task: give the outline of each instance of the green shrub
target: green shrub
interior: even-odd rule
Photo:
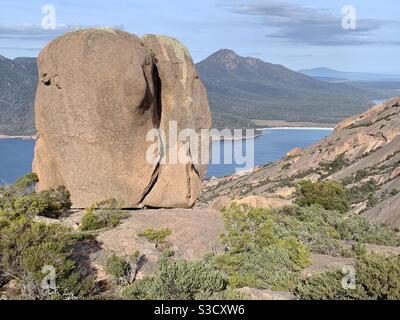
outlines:
[[[42,197],[46,198],[52,204],[50,205],[51,211],[46,215],[46,213],[43,215],[47,216],[53,215],[58,216],[64,212],[65,210],[69,210],[71,208],[72,204],[69,191],[67,190],[65,186],[60,186],[56,188],[44,191],[40,193]]]
[[[325,210],[336,210],[343,213],[347,211],[349,207],[349,204],[347,192],[345,188],[341,183],[333,181],[312,182],[310,181],[303,181],[298,184],[297,189],[297,197],[295,202],[299,205],[304,207],[307,206],[318,205],[322,206]]]
[[[372,223],[360,216],[348,216],[341,214],[336,211],[329,211],[317,206],[303,207],[290,206],[273,210],[277,225],[282,226],[276,230],[280,237],[285,236],[291,236],[297,239],[309,247],[313,252],[322,254],[337,255],[343,252],[344,249],[342,240],[381,245],[395,246],[400,245],[400,234],[389,227]]]
[[[215,293],[224,291],[227,285],[227,281],[223,273],[214,270],[210,267],[201,262],[192,262],[179,259],[177,260],[164,254],[160,260],[158,273],[153,277],[147,277],[142,280],[138,280],[124,290],[124,296],[130,299],[134,299],[180,300],[192,300],[199,297],[204,298],[210,296]]]
[[[344,276],[340,271],[317,274],[303,281],[294,291],[299,298],[306,299],[328,299],[332,300],[363,299],[383,299],[400,300],[400,256],[388,256],[376,254],[370,254],[368,255],[360,256],[357,260],[355,267],[355,289],[344,289],[341,283]]]
[[[52,189],[38,193],[35,193],[15,198],[12,208],[18,216],[23,215],[33,216],[38,215],[45,216],[51,218],[57,218],[72,206],[70,199],[70,194],[63,185],[55,189]]]
[[[48,209],[49,205],[48,201],[43,197],[41,197],[36,194],[32,194],[30,195],[26,195],[15,199],[13,206],[14,213],[18,216],[22,216],[24,215],[32,217],[36,215],[40,215]]]
[[[161,244],[165,243],[166,241],[166,237],[170,235],[172,232],[170,229],[166,228],[158,230],[153,229],[149,228],[142,231],[138,234],[139,237],[143,237],[147,239],[149,241],[153,243],[154,243],[156,248]]]
[[[262,289],[283,290],[289,290],[295,287],[299,280],[300,270],[309,264],[310,250],[316,253],[350,257],[362,253],[362,243],[370,243],[382,245],[399,245],[399,234],[387,227],[373,224],[361,217],[349,217],[337,211],[326,210],[320,206],[313,205],[308,207],[290,206],[277,209],[254,209],[247,206],[233,206],[223,212],[226,233],[220,237],[226,248],[226,254],[208,257],[207,263],[227,274],[229,278],[230,287],[254,287]],[[355,241],[355,246],[351,249],[344,241]]]
[[[352,216],[342,220],[337,227],[343,240],[356,241],[362,243],[366,243],[389,246],[400,246],[400,235],[389,227],[388,226],[375,224],[368,221],[364,218],[359,216]]]
[[[319,206],[303,207],[291,206],[273,210],[274,217],[278,226],[277,233],[280,237],[293,237],[311,249],[312,253],[327,254],[335,256],[348,255],[348,251],[341,240],[341,235],[337,227],[345,216],[339,212],[326,210]]]
[[[118,284],[132,284],[136,277],[137,273],[144,262],[145,257],[138,252],[137,252],[128,259],[123,258],[118,256],[114,254],[107,259],[106,266],[106,272],[111,275]]]
[[[231,287],[242,287],[246,286],[279,290],[291,288],[295,283],[300,270],[308,265],[310,257],[309,249],[289,233],[284,232],[272,210],[266,209],[254,209],[247,206],[232,206],[227,210],[223,211],[226,233],[220,237],[227,250],[225,254],[214,257],[209,263],[229,275],[229,282]]]
[[[120,224],[121,220],[128,215],[122,211],[122,204],[115,199],[109,199],[107,200],[95,203],[85,210],[84,216],[82,218],[81,229],[85,231],[90,230],[96,230],[109,227],[114,227]]]
[[[0,210],[3,210],[3,214],[7,214],[8,218],[24,216],[31,216],[39,215],[57,219],[65,210],[69,210],[72,204],[70,200],[70,195],[64,186],[60,186],[55,189],[52,189],[36,193],[34,189],[35,185],[38,181],[37,175],[32,173],[18,179],[14,185],[0,187]]]
[[[56,224],[49,225],[42,223],[34,222],[24,217],[11,221],[0,230],[0,269],[2,273],[16,280],[21,290],[23,296],[37,299],[58,298],[81,298],[90,295],[94,289],[94,283],[92,277],[83,276],[77,269],[75,263],[71,258],[73,247],[77,240],[70,230]],[[44,266],[49,266],[54,267],[56,278],[55,277],[56,290],[52,292],[42,287],[42,281],[45,275],[42,272]]]
[[[400,256],[389,256],[374,254],[362,256],[357,262],[356,266],[357,294],[358,298],[387,299],[400,300]]]
[[[350,204],[354,204],[362,202],[368,200],[379,188],[375,180],[372,179],[359,185],[351,187],[348,191],[348,195],[350,203]]]
[[[20,191],[24,193],[30,193],[34,192],[34,189],[36,185],[39,181],[37,174],[33,173],[29,173],[24,176],[20,177],[15,183],[15,187]]]
[[[128,261],[114,254],[108,258],[106,264],[106,272],[109,274],[119,283],[124,282],[125,279],[129,279],[130,277],[131,271],[131,267]]]
[[[351,163],[350,162],[343,154],[337,156],[334,160],[320,163],[320,167],[326,177],[342,169]]]
[[[317,273],[307,279],[297,286],[294,292],[299,298],[307,300],[340,300],[349,299],[347,290],[343,288],[341,282],[344,276],[339,270],[335,272]]]
[[[36,193],[35,192],[35,186],[38,181],[37,175],[33,173],[30,173],[18,179],[15,184],[10,185],[0,186],[0,209],[9,210],[13,209],[13,205],[15,200],[22,197]]]

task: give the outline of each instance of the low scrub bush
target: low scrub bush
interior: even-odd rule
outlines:
[[[154,243],[156,248],[161,244],[165,243],[166,241],[166,237],[170,235],[171,235],[172,231],[170,229],[166,228],[158,230],[153,229],[149,228],[142,231],[138,234],[139,237],[143,237],[147,239],[149,241],[153,243]]]
[[[81,230],[85,231],[92,230],[98,230],[98,229],[114,227],[120,224],[121,220],[127,217],[127,215],[122,209],[122,204],[115,199],[110,199],[95,203],[85,210],[84,216],[82,218],[81,226]]]
[[[324,175],[328,176],[342,169],[351,163],[350,162],[343,154],[337,156],[334,160],[320,163],[320,167],[323,172]]]
[[[374,194],[379,188],[375,180],[372,179],[359,185],[354,186],[349,189],[348,191],[348,195],[350,203],[353,204],[359,203],[367,200],[374,195]]]
[[[346,212],[349,208],[349,204],[348,195],[346,190],[342,183],[331,181],[313,182],[306,180],[299,183],[297,187],[297,197],[295,201],[298,205],[303,207],[315,205],[319,205],[327,210],[335,210],[341,212]]]
[[[46,190],[39,193],[35,192],[35,186],[38,181],[37,174],[31,173],[18,179],[14,185],[6,186],[0,188],[0,210],[2,210],[4,214],[8,214],[9,217],[30,216],[40,215],[52,218],[57,218],[64,212],[70,208],[72,204],[70,200],[70,195],[64,186],[60,186],[55,189]]]
[[[29,194],[34,192],[36,184],[40,181],[36,173],[29,173],[25,175],[16,180],[15,184],[15,188],[21,193]]]
[[[342,220],[338,226],[338,230],[343,240],[355,241],[361,243],[367,243],[388,246],[400,246],[400,234],[389,227],[388,226],[375,224],[368,221],[364,218],[359,216],[352,216]]]
[[[35,185],[38,181],[36,174],[29,174],[19,179],[14,185],[0,187],[0,283],[3,284],[12,279],[16,280],[19,289],[23,298],[40,299],[76,299],[88,297],[94,293],[96,289],[95,283],[89,272],[78,269],[76,262],[72,259],[74,249],[80,237],[69,229],[57,224],[48,224],[36,222],[32,219],[36,214],[55,218],[71,207],[70,195],[64,186],[38,193],[35,192]]]
[[[125,288],[123,295],[129,299],[162,300],[192,300],[198,298],[204,299],[211,296],[216,293],[223,292],[227,287],[227,281],[224,274],[211,268],[202,262],[198,261],[194,262],[178,259],[174,259],[169,250],[167,249],[160,260],[158,273],[153,277],[149,277],[135,281],[132,285]]]
[[[293,291],[300,299],[319,299],[339,300],[360,299],[380,299],[400,300],[400,256],[388,256],[376,254],[369,254],[358,257],[355,267],[355,289],[345,289],[342,285],[342,281],[344,276],[341,271],[323,273],[314,275],[304,281]]]
[[[31,221],[29,218],[24,217],[10,221],[0,229],[0,271],[6,276],[16,280],[23,296],[36,299],[73,299],[86,297],[92,293],[94,289],[94,283],[92,277],[83,276],[77,269],[75,263],[71,258],[73,247],[77,240],[76,236],[70,232],[70,230],[56,224],[49,225]],[[54,270],[55,282],[55,287],[50,290],[43,286],[43,280],[46,275],[47,266]]]
[[[31,216],[38,215],[47,217],[52,218],[57,218],[67,210],[71,208],[70,194],[63,185],[58,188],[23,196],[15,199],[13,206],[14,211],[18,215],[27,215]]]
[[[282,228],[277,223],[274,215],[270,209],[253,209],[246,206],[239,206],[233,205],[230,209],[223,211],[226,233],[222,235],[221,239],[225,246],[227,251],[224,255],[216,256],[210,260],[210,264],[223,271],[229,275],[229,282],[232,287],[242,287],[246,286],[279,290],[287,289],[293,286],[301,269],[308,265],[310,256],[309,249],[303,244],[290,234],[278,231]]]
[[[336,256],[355,256],[361,251],[362,243],[369,243],[383,245],[400,245],[398,233],[388,227],[373,224],[361,217],[349,217],[337,211],[324,210],[320,205],[302,207],[294,205],[277,209],[254,209],[247,206],[232,206],[223,212],[226,233],[220,237],[226,248],[226,254],[208,257],[207,263],[227,274],[229,278],[230,287],[254,287],[262,289],[283,290],[293,289],[298,283],[301,270],[308,265],[311,252]],[[351,248],[344,241],[354,241],[355,245]]]
[[[118,256],[114,254],[107,259],[106,266],[106,272],[113,277],[117,284],[123,284],[121,285],[131,284],[135,281],[137,273],[145,261],[145,256],[137,252],[127,259]]]
[[[342,244],[343,240],[361,243],[367,243],[380,245],[395,246],[400,245],[400,234],[387,226],[372,223],[360,216],[347,216],[335,211],[325,210],[318,206],[304,207],[292,206],[273,210],[274,215],[277,222],[281,227],[277,232],[285,236],[292,236],[308,246],[313,252],[322,254],[339,255],[344,249]]]

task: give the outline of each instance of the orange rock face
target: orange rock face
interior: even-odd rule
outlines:
[[[40,178],[38,189],[43,190],[64,184],[70,192],[74,207],[85,207],[94,202],[112,197],[123,200],[127,207],[140,207],[146,205],[157,207],[191,207],[199,196],[206,166],[195,167],[190,158],[187,164],[171,164],[150,163],[146,157],[146,151],[154,142],[146,140],[147,133],[153,129],[165,129],[170,121],[175,121],[179,128],[190,128],[199,131],[210,127],[211,120],[206,91],[198,78],[194,64],[186,48],[175,39],[158,36],[147,36],[141,39],[134,35],[113,29],[87,29],[66,34],[53,41],[43,49],[38,58],[39,70],[39,82],[35,104],[36,123],[38,134],[33,169]],[[160,158],[172,145],[163,145],[159,153]]]

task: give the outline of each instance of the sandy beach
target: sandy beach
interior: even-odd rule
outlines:
[[[259,128],[275,128],[273,127],[282,128],[334,128],[336,125],[336,123],[329,123],[307,122],[290,122],[283,120],[266,120],[254,119],[256,120],[252,120],[258,129]]]

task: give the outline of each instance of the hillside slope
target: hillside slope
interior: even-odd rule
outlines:
[[[259,59],[248,57],[241,57],[231,50],[222,49],[218,51],[196,65],[202,80],[207,88],[210,104],[213,112],[214,124],[218,126],[235,125],[233,115],[239,122],[243,119],[257,119],[324,122],[337,122],[346,117],[365,111],[370,100],[377,98],[376,92],[355,88],[345,84],[336,84],[324,82],[288,69],[283,66],[267,63]]]
[[[375,222],[388,224],[394,227],[400,228],[400,213],[398,209],[400,205],[400,96],[377,105],[363,114],[349,118],[339,123],[332,134],[326,138],[303,150],[297,149],[289,153],[287,157],[278,162],[257,168],[251,173],[207,181],[199,206],[209,205],[228,195],[236,199],[242,199],[251,196],[262,196],[289,200],[294,197],[295,183],[306,179],[314,181],[331,179],[342,181],[350,192],[351,214],[361,214]]]
[[[33,109],[37,82],[37,64],[35,58],[17,58],[13,60],[0,56],[0,134],[19,135],[29,135],[35,132],[34,117],[34,113]]]

